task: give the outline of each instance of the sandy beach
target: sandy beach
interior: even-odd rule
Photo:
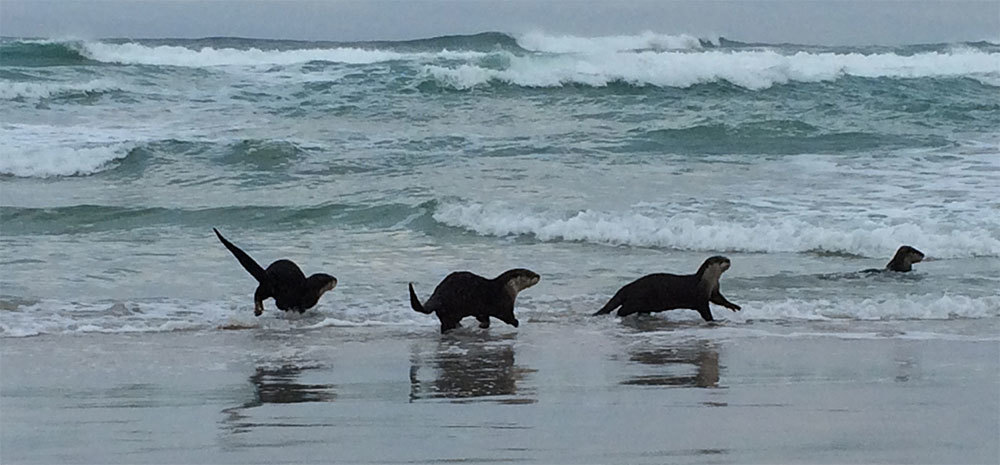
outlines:
[[[332,327],[303,331],[248,330],[138,334],[88,334],[5,339],[2,346],[0,462],[13,463],[619,463],[996,463],[1000,433],[1000,345],[997,341],[908,339],[893,332],[868,338],[809,337],[797,332],[778,337],[729,337],[729,329],[651,318],[609,323],[601,327],[528,322],[519,328],[465,329],[441,337],[433,327]]]

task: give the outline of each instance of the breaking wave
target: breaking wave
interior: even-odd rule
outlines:
[[[405,222],[424,210],[422,206],[412,207],[404,204],[356,205],[327,203],[311,207],[258,206],[249,205],[196,209],[154,207],[136,208],[94,205],[82,205],[42,208],[29,208],[0,206],[0,219],[4,222],[6,235],[47,235],[70,234],[85,232],[130,230],[141,228],[159,228],[180,224],[192,227],[208,229],[221,222],[237,223],[247,227],[274,229],[300,228],[324,224],[376,226],[388,227]]]
[[[113,166],[115,162],[125,158],[129,155],[132,148],[131,144],[121,143],[92,147],[70,147],[64,146],[34,147],[21,151],[15,151],[8,147],[0,151],[0,174],[18,177],[35,177],[40,178],[89,175],[103,171]]]
[[[32,82],[22,82],[0,81],[0,100],[31,99],[43,99],[57,97],[85,96],[123,90],[122,86],[106,79],[98,79],[86,82],[78,83]]]
[[[84,43],[80,52],[92,60],[109,63],[198,67],[236,65],[241,66],[266,65],[285,65],[319,61],[355,64],[364,64],[405,59],[408,55],[392,51],[368,50],[349,48],[327,49],[308,49],[281,51],[262,50],[254,48],[246,50],[229,48],[218,49],[207,47],[195,50],[180,46],[161,45],[152,47],[135,43],[116,44],[98,43]]]
[[[700,39],[694,36],[683,34],[675,35],[659,34],[649,31],[639,34],[596,37],[560,36],[554,36],[539,32],[528,33],[518,37],[517,44],[524,49],[532,51],[555,53],[600,53],[649,50],[659,51],[670,50],[698,50],[708,46],[719,46],[719,38],[707,39]]]
[[[794,218],[775,220],[760,219],[755,222],[732,222],[689,214],[666,217],[658,217],[637,213],[612,213],[588,210],[567,214],[539,212],[525,212],[499,205],[444,203],[439,206],[432,217],[437,221],[449,226],[462,228],[480,235],[497,236],[530,236],[542,241],[576,241],[603,244],[714,252],[800,253],[822,251],[870,257],[884,257],[903,243],[920,244],[939,258],[982,256],[1000,257],[1000,239],[993,230],[954,227],[945,232],[927,232],[919,225],[909,223],[886,225],[869,222],[848,227],[819,226]]]
[[[494,83],[526,87],[558,87],[570,85],[601,87],[623,82],[628,85],[685,88],[701,84],[725,82],[751,90],[759,90],[793,82],[815,83],[847,77],[903,79],[924,78],[971,78],[990,86],[1000,74],[996,64],[1000,55],[969,48],[947,53],[936,52],[907,55],[891,53],[872,54],[850,53],[819,53],[799,52],[789,55],[770,50],[727,51],[713,50],[694,52],[681,51],[661,52],[650,51],[583,54],[510,55],[509,66],[500,68],[468,63],[455,66],[425,65],[423,71],[427,77],[447,87],[463,90]]]

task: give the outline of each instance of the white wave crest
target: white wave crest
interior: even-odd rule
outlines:
[[[649,50],[696,50],[702,48],[702,42],[696,37],[685,34],[675,35],[659,34],[647,31],[636,35],[622,35],[597,37],[557,36],[548,35],[540,32],[527,33],[517,39],[518,45],[526,50],[555,53],[602,53],[624,51]],[[711,41],[717,44],[718,39]]]
[[[0,150],[0,174],[12,175],[19,177],[41,177],[39,178],[93,174],[108,168],[112,162],[127,157],[132,145],[122,143],[103,146],[86,148],[59,146],[30,148],[22,151],[12,150],[9,146]]]
[[[866,222],[846,227],[823,227],[792,218],[766,220],[760,219],[753,223],[723,221],[698,214],[683,214],[666,217],[655,217],[638,213],[610,213],[587,210],[569,214],[548,212],[526,212],[500,205],[446,203],[439,206],[433,216],[436,221],[451,226],[463,228],[481,235],[501,236],[528,235],[543,241],[579,241],[603,244],[666,248],[707,252],[724,251],[768,253],[823,251],[845,253],[871,257],[883,257],[902,243],[919,244],[921,249],[934,250],[933,256],[940,258],[979,256],[1000,256],[1000,240],[995,231],[971,228],[954,228],[938,232],[927,232],[925,227],[910,223],[888,225]]]
[[[0,100],[11,100],[21,98],[37,99],[69,94],[82,93],[104,92],[118,90],[122,90],[121,86],[108,80],[93,80],[87,82],[77,83],[33,82],[22,82],[0,81]]]
[[[82,125],[61,126],[40,124],[2,124],[0,131],[0,174],[22,177],[49,177],[85,175],[97,173],[113,167],[115,162],[128,156],[131,150],[150,139],[140,135],[143,129],[139,124],[130,128],[111,129]]]
[[[751,51],[735,51],[605,53],[546,56],[510,56],[509,66],[500,70],[468,63],[453,67],[426,65],[423,69],[425,74],[447,86],[463,90],[495,81],[524,87],[556,87],[572,84],[580,84],[598,87],[617,82],[639,85],[686,88],[698,84],[724,81],[752,90],[759,90],[790,82],[812,82],[831,81],[847,76],[882,78],[967,77],[987,82],[1000,75],[997,65],[1000,54],[967,49],[948,53],[933,52],[907,56],[888,53],[874,55],[799,52],[788,56],[768,49]]]
[[[97,42],[88,42],[80,45],[82,54],[93,60],[109,63],[177,66],[186,67],[284,65],[300,64],[315,61],[323,61],[350,64],[367,64],[400,60],[441,59],[472,59],[486,55],[478,52],[451,52],[446,50],[436,53],[402,53],[393,51],[353,48],[325,48],[281,50],[263,50],[255,48],[245,49],[204,47],[199,49],[194,49],[178,46],[148,46],[135,43],[112,44]]]

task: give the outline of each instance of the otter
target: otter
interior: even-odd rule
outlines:
[[[295,311],[302,313],[316,305],[321,296],[326,292],[332,290],[338,283],[337,279],[330,275],[322,273],[313,274],[307,278],[300,268],[292,261],[285,259],[278,260],[270,264],[267,269],[262,268],[258,263],[242,250],[224,238],[218,230],[213,228],[214,232],[222,243],[237,259],[240,263],[259,283],[254,295],[254,314],[259,317],[263,311],[263,300],[273,297],[278,308],[283,311]]]
[[[617,315],[622,317],[635,313],[647,313],[678,309],[696,309],[705,321],[715,321],[709,307],[709,302],[726,307],[734,311],[739,311],[741,307],[728,301],[720,292],[719,285],[721,274],[731,266],[730,260],[723,256],[713,256],[704,261],[696,273],[691,275],[678,275],[662,273],[646,275],[622,287],[595,315],[608,314],[620,306]]]
[[[925,256],[922,252],[908,245],[904,245],[900,247],[884,269],[867,269],[862,272],[869,273],[886,271],[901,272],[908,272],[912,270],[912,265],[922,261]]]
[[[467,271],[451,273],[436,287],[431,297],[422,305],[414,290],[413,284],[409,282],[409,293],[411,306],[415,311],[426,314],[436,313],[441,323],[441,334],[459,326],[460,319],[472,315],[480,322],[480,328],[489,328],[491,316],[517,328],[519,324],[513,313],[515,300],[519,292],[538,283],[541,277],[531,270],[518,268],[509,270],[491,280]]]

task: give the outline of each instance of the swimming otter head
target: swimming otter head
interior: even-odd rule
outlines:
[[[714,256],[705,260],[695,275],[701,276],[704,279],[708,279],[718,281],[722,273],[729,269],[731,262],[727,257],[721,256]]]
[[[920,262],[924,259],[925,255],[917,249],[907,245],[902,245],[885,268],[891,271],[907,272],[912,270],[912,264]]]

